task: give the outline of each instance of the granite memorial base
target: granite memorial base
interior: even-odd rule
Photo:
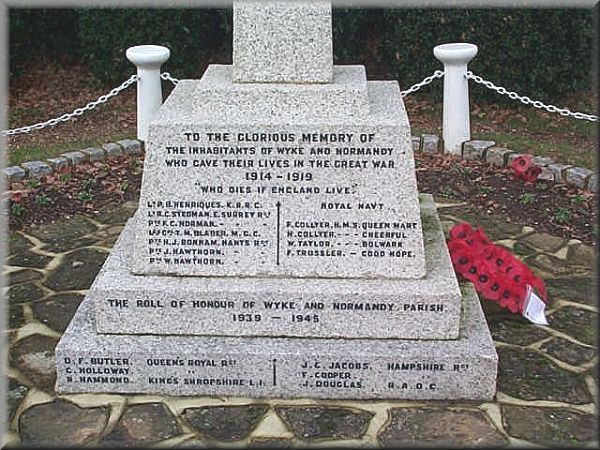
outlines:
[[[463,286],[463,313],[459,340],[426,340],[245,337],[128,335],[101,334],[96,332],[93,305],[89,297],[84,300],[55,350],[58,372],[56,391],[62,393],[102,392],[183,395],[221,395],[276,398],[403,399],[485,400],[493,398],[496,387],[497,355],[477,295],[471,286]]]
[[[147,275],[136,275],[130,271],[134,224],[134,218],[129,222],[88,293],[96,308],[96,321],[98,332],[106,333],[217,335],[376,338],[434,339],[454,339],[458,337],[460,317],[461,294],[448,253],[432,195],[420,194],[420,202],[426,260],[427,274],[423,279],[302,278],[296,277],[190,277]]]

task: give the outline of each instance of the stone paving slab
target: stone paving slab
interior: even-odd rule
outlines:
[[[79,215],[53,225],[40,226],[30,232],[12,234],[7,248],[10,276],[5,279],[12,287],[35,285],[28,298],[24,289],[10,308],[8,395],[9,430],[3,441],[10,446],[148,446],[196,448],[228,445],[287,448],[300,446],[395,447],[400,445],[507,446],[598,447],[597,408],[597,341],[594,336],[598,310],[595,277],[595,254],[592,247],[558,238],[523,240],[536,232],[489,217],[465,216],[460,205],[438,205],[440,216],[446,220],[465,220],[481,225],[492,239],[513,243],[513,248],[527,248],[527,256],[562,265],[558,273],[547,266],[544,277],[549,293],[549,326],[536,326],[486,300],[481,301],[499,356],[498,390],[493,401],[463,404],[426,401],[370,401],[255,399],[236,397],[174,397],[166,395],[56,394],[53,390],[55,373],[54,347],[86,291],[88,282],[74,282],[71,270],[85,264],[86,280],[93,279],[105,256],[99,249],[110,251],[110,239],[134,212],[138,204],[130,202],[94,216],[93,221]],[[23,256],[46,255],[40,259]]]

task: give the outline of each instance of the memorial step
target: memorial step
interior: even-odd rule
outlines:
[[[301,338],[229,337],[126,335],[103,334],[96,332],[92,301],[86,296],[56,348],[57,376],[56,390],[61,394],[95,392],[212,396],[236,396],[270,398],[403,399],[418,400],[491,400],[496,392],[497,355],[476,293],[470,285],[463,287],[463,318],[459,340],[432,340],[315,339]]]
[[[185,105],[193,115],[200,110],[217,112],[220,117],[238,120],[244,117],[265,116],[276,118],[297,119],[309,116],[316,120],[325,120],[340,117],[356,117],[369,115],[369,103],[366,73],[363,65],[334,66],[332,83],[319,84],[277,83],[237,83],[232,79],[233,65],[209,65],[201,80],[179,80],[176,95],[166,100],[166,108],[174,107],[179,98],[188,100]]]

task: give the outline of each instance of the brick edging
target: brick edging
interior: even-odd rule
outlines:
[[[103,144],[99,147],[88,147],[78,151],[72,151],[66,152],[56,157],[49,158],[45,160],[32,161],[21,163],[20,165],[7,167],[1,170],[8,183],[20,181],[33,178],[38,179],[70,166],[99,161],[103,161],[110,157],[126,155],[135,155],[142,154],[144,150],[143,142],[139,140],[129,139]]]
[[[596,172],[587,168],[557,163],[550,158],[538,156],[533,156],[533,162],[541,167],[542,171],[537,179],[556,182],[565,182],[596,193],[598,188],[598,176]],[[510,166],[515,158],[526,154],[503,147],[497,146],[494,141],[476,140],[470,140],[462,144],[461,154],[456,156],[471,160],[478,160],[502,167]],[[412,137],[413,152],[443,153],[443,145],[442,140],[437,134],[425,134]]]
[[[142,154],[144,150],[143,142],[139,140],[127,139],[103,144],[99,147],[90,147],[77,151],[66,152],[58,156],[41,161],[24,162],[19,166],[12,166],[4,168],[2,172],[9,183],[24,180],[30,178],[41,178],[63,168],[79,164],[105,160],[113,156]],[[538,179],[556,182],[567,182],[580,188],[589,190],[596,193],[598,188],[598,176],[593,170],[554,162],[551,158],[536,156],[532,161],[541,167],[542,171]],[[509,166],[515,158],[525,154],[507,148],[496,146],[496,142],[481,140],[471,140],[463,143],[460,156],[465,159],[484,161],[500,167]],[[436,134],[423,134],[419,136],[412,136],[413,152],[443,153],[442,139]]]

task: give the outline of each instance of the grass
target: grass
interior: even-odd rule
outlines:
[[[539,156],[549,157],[560,163],[589,168],[595,168],[595,153],[589,150],[578,148],[566,142],[558,142],[548,139],[544,139],[537,137],[532,137],[525,135],[520,135],[501,133],[490,133],[475,136],[479,139],[494,141],[498,146],[507,148],[522,153],[530,153]]]
[[[105,143],[125,139],[132,138],[132,135],[118,134],[105,139],[93,138],[73,141],[67,145],[63,145],[59,144],[46,146],[33,145],[29,146],[26,145],[18,148],[12,149],[8,152],[6,166],[13,166],[27,161],[42,160],[58,156],[63,153],[67,152],[80,150],[88,147],[99,146]]]
[[[596,167],[597,140],[597,123],[565,117],[528,106],[524,106],[519,103],[485,104],[477,105],[472,101],[477,99],[472,94],[471,115],[471,138],[494,141],[496,145],[520,152],[549,157],[560,163],[590,168]],[[407,97],[406,102],[413,134],[436,133],[441,135],[442,111],[442,102],[432,102],[430,94],[416,94],[411,108],[412,99]],[[593,95],[586,93],[574,94],[560,102],[556,102],[558,107],[567,107],[574,111],[593,113],[595,104]]]

